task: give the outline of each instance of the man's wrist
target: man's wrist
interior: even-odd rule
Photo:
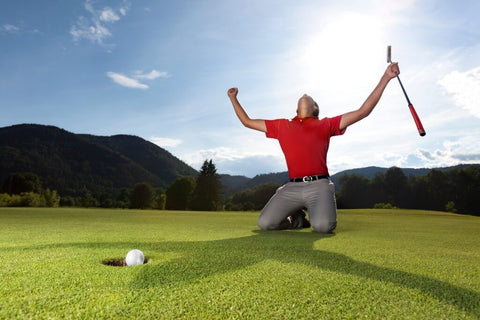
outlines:
[[[390,75],[384,74],[381,79],[380,82],[382,82],[386,84],[388,84],[390,80],[394,78],[395,77],[393,77],[388,76]]]

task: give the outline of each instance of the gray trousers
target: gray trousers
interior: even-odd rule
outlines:
[[[334,184],[328,179],[321,179],[316,181],[306,182],[289,182],[279,188],[262,210],[258,220],[258,226],[263,230],[279,230],[284,228],[281,222],[293,213],[303,208],[307,208],[311,225],[316,232],[323,233],[328,233],[335,229],[337,222],[335,191]]]

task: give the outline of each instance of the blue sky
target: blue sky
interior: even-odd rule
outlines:
[[[347,169],[368,166],[434,167],[480,162],[480,1],[382,1],[378,0],[364,1],[149,1],[52,0],[38,1],[17,0],[0,2],[0,127],[29,122],[55,126],[72,132],[99,135],[132,134],[156,143],[198,170],[205,159],[213,159],[219,173],[246,175],[285,171],[286,167],[278,142],[243,127],[235,116],[225,91],[234,85],[239,88],[239,100],[252,118],[294,118],[298,98],[305,93],[310,94],[320,105],[320,116],[335,116],[358,108],[378,82],[386,66],[386,46],[392,44],[392,58],[400,64],[402,81],[423,122],[428,135],[419,137],[397,80],[391,81],[377,107],[369,117],[348,128],[344,136],[332,138],[328,160],[330,174]]]

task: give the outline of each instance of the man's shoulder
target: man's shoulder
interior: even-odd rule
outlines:
[[[335,116],[325,117],[319,120],[321,120],[321,121],[325,120],[326,121],[330,121],[330,120],[338,118],[342,116],[343,115],[337,115]]]
[[[328,123],[340,121],[340,120],[342,116],[343,115],[336,115],[338,116],[328,117],[324,117],[324,118],[317,120],[320,122],[324,123]]]
[[[273,119],[265,120],[266,124],[267,122],[272,123],[286,123],[291,122],[291,120],[282,118],[278,118],[280,119]]]

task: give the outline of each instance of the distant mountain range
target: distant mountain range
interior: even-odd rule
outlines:
[[[0,128],[0,186],[11,173],[20,172],[33,172],[41,178],[43,187],[58,191],[60,195],[80,196],[87,190],[96,196],[118,194],[122,188],[132,188],[136,183],[147,182],[155,187],[168,188],[179,176],[197,176],[197,171],[164,149],[139,137],[130,135],[98,136],[72,133],[57,127],[32,124],[22,124]],[[242,190],[249,189],[264,183],[271,182],[282,184],[288,181],[288,172],[260,174],[252,178],[220,174],[220,180],[224,186],[225,197]],[[371,179],[378,172],[385,173],[389,168],[373,167],[346,170],[331,176],[338,188],[338,179],[344,174],[357,174]],[[407,176],[427,174],[431,169],[408,169],[402,169]],[[468,166],[467,165],[452,167],[436,169],[446,170]]]
[[[228,191],[232,194],[242,190],[252,188],[263,183],[272,182],[283,184],[289,181],[288,172],[283,172],[258,175],[252,178],[248,178],[241,176],[220,175],[220,179],[223,184],[228,187]],[[390,168],[371,166],[362,168],[352,169],[342,171],[331,176],[331,179],[334,183],[337,190],[341,187],[339,180],[342,176],[355,174],[370,179],[374,177],[378,172],[383,174]],[[432,169],[422,168],[417,169],[413,168],[401,168],[406,176],[415,176],[428,174]],[[470,166],[468,165],[458,165],[458,166],[435,168],[435,170],[446,171],[453,169],[459,169]]]

